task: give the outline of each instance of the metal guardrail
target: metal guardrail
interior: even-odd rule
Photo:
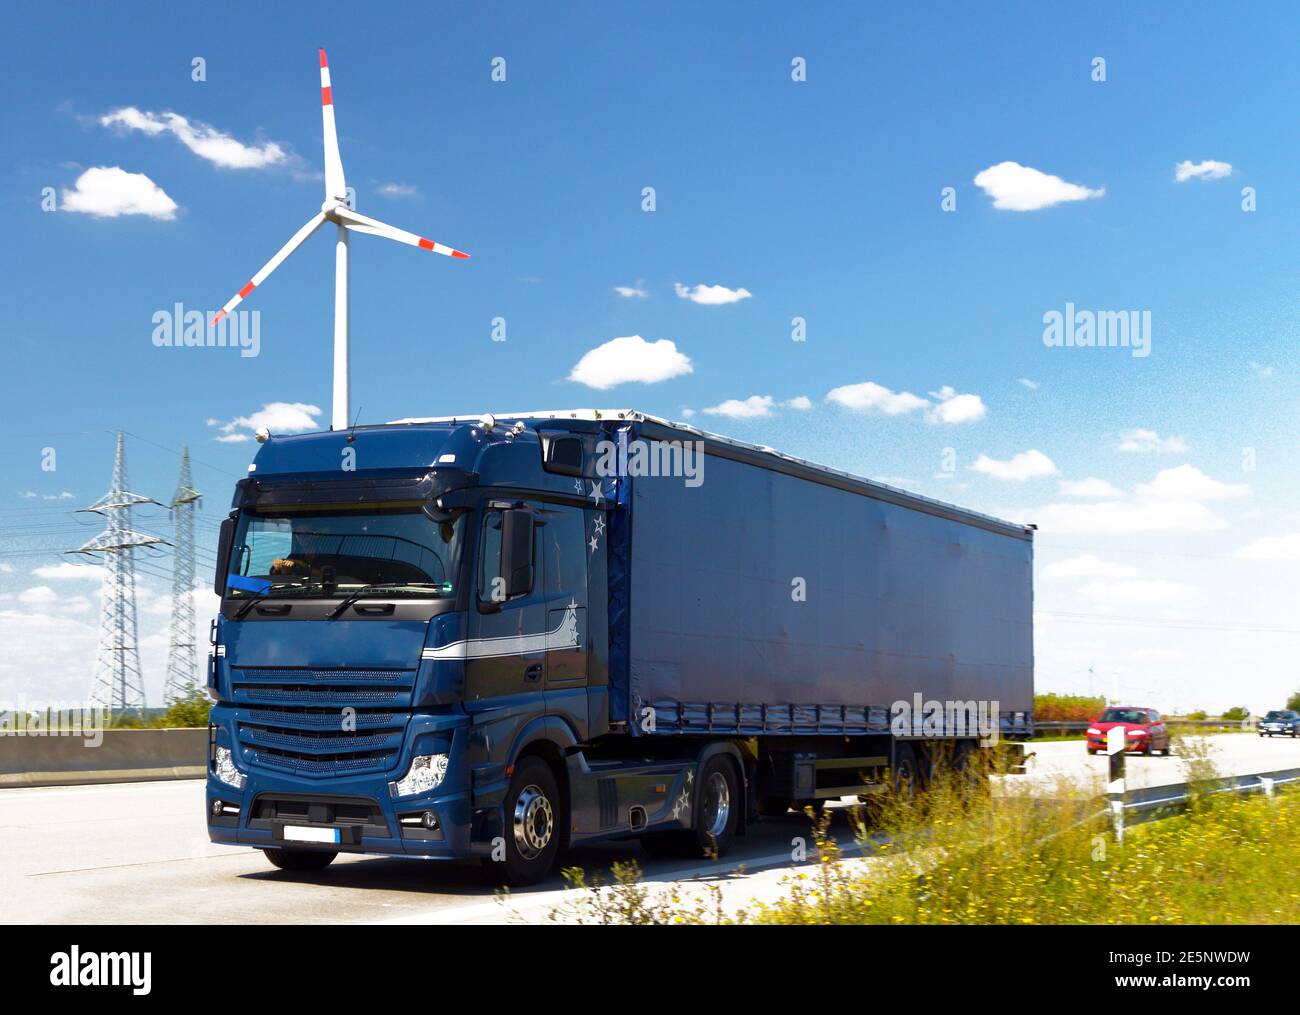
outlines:
[[[1259,793],[1271,796],[1277,788],[1290,785],[1300,785],[1300,768],[1262,773],[1248,774],[1207,780],[1203,783],[1187,783],[1157,786],[1127,791],[1123,796],[1123,813],[1151,818],[1160,816],[1159,811],[1166,810],[1172,813],[1183,808],[1194,795],[1215,795],[1225,793],[1244,796]]]

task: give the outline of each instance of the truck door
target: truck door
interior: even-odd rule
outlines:
[[[541,541],[534,540],[532,589],[524,593],[506,597],[500,575],[504,506],[488,505],[482,512],[478,543],[475,598],[477,607],[468,614],[469,637],[465,665],[466,691],[469,700],[520,695],[528,696],[518,703],[526,710],[542,711],[545,680],[547,602],[545,597],[542,555],[537,551]],[[534,514],[541,505],[525,504]]]
[[[547,618],[548,644],[545,663],[546,712],[564,717],[582,739],[586,736],[588,715],[587,692],[589,633],[585,517],[583,511],[575,507],[550,504],[541,506],[540,517],[544,523],[537,531]]]

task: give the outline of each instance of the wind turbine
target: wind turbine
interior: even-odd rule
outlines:
[[[349,231],[380,236],[454,258],[469,259],[469,254],[360,214],[348,206],[346,183],[338,144],[330,75],[325,50],[319,50],[322,103],[325,179],[325,199],[320,209],[212,318],[210,326],[215,325],[235,308],[326,221],[334,223],[337,229],[335,253],[335,297],[332,429],[341,430],[349,427],[349,282],[348,267]]]

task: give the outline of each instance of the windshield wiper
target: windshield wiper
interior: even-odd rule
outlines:
[[[264,593],[254,596],[244,603],[234,614],[233,619],[241,620],[259,603],[271,597],[271,593],[277,590],[306,588],[303,584],[281,583],[269,586]]]
[[[344,598],[334,610],[327,614],[327,619],[333,620],[337,618],[364,595],[368,592],[383,589],[392,589],[412,587],[427,588],[441,588],[448,583],[426,582],[389,582],[368,583],[358,588]]]

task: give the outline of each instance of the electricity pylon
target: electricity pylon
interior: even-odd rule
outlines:
[[[118,432],[111,490],[85,510],[105,516],[107,527],[102,533],[73,552],[104,559],[105,569],[101,595],[101,615],[98,654],[89,697],[91,703],[106,706],[112,713],[133,711],[143,718],[146,701],[139,660],[133,552],[138,547],[165,544],[164,539],[132,530],[131,510],[134,506],[158,503],[150,498],[129,492],[124,451],[124,435]]]
[[[168,704],[183,698],[197,682],[197,657],[195,639],[195,614],[193,596],[195,581],[194,517],[201,495],[193,486],[188,448],[184,445],[178,485],[170,505],[173,517],[175,534],[171,621],[166,679],[164,689],[164,702]]]

